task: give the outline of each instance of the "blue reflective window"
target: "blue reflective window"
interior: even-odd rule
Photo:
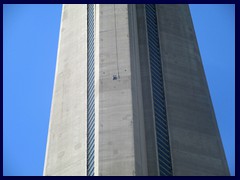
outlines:
[[[94,84],[94,4],[88,4],[87,7],[87,175],[89,176],[93,176],[94,174],[94,160],[95,140],[95,98],[94,93],[95,89]]]
[[[151,72],[152,88],[154,107],[155,119],[156,127],[157,147],[158,153],[159,171],[161,176],[172,176],[172,170],[170,150],[168,132],[167,120],[165,103],[164,92],[162,72],[160,51],[158,31],[157,22],[156,12],[156,8],[154,4],[146,4],[145,7],[146,13],[147,31],[149,51],[150,62]]]

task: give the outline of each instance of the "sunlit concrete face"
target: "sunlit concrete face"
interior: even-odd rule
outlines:
[[[88,65],[89,58],[88,53],[88,5],[63,5],[56,72],[46,154],[44,171],[44,175],[88,175],[92,167],[87,167],[89,161],[94,162],[93,174],[96,176],[113,175],[164,175],[169,167],[169,174],[176,176],[187,175],[229,175],[228,169],[214,113],[204,72],[193,26],[189,9],[187,5],[155,5],[156,31],[158,39],[156,42],[150,42],[149,32],[151,26],[146,25],[153,23],[146,16],[146,6],[141,4],[136,5],[112,4],[94,5],[94,105],[95,109],[94,124],[94,156],[89,156],[92,146],[88,145],[87,135],[92,124],[89,125],[87,111],[88,106],[89,88],[87,83],[89,70]],[[157,99],[155,97],[153,80],[155,71],[152,61],[152,49],[159,52],[159,61],[161,65],[161,82],[164,96],[162,106],[165,111],[161,111],[164,122],[160,128],[165,128],[166,136],[168,143],[165,151],[160,152],[159,137],[158,116],[156,106]],[[166,160],[158,158],[166,156],[170,157],[170,163],[165,166]],[[154,49],[153,43],[158,43],[158,49]]]
[[[50,121],[48,136],[48,141],[45,162],[44,175],[86,175],[86,132],[87,108],[86,104],[87,100],[87,36],[86,32],[87,28],[87,5],[64,5],[62,11],[62,15],[60,33],[58,52],[57,63],[55,75],[55,80]]]
[[[128,10],[128,5],[99,5],[99,32],[98,30],[100,42],[99,43],[99,132],[98,136],[99,140],[99,168],[99,175],[135,175],[134,139],[133,132],[133,119],[131,83],[131,69],[129,37]]]

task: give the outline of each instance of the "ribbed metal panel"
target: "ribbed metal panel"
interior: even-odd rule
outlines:
[[[95,94],[94,79],[94,4],[88,4],[87,7],[87,61],[88,59],[87,66],[87,175],[89,176],[93,176],[94,174],[94,158],[95,138],[95,97],[94,92]]]
[[[151,72],[152,88],[154,107],[155,123],[156,129],[157,147],[158,153],[159,171],[161,176],[172,176],[172,168],[170,151],[169,142],[168,130],[166,112],[164,91],[163,82],[161,62],[159,40],[157,24],[156,8],[154,4],[145,4],[146,13],[147,29],[148,41]]]

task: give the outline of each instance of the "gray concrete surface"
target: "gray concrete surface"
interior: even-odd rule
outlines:
[[[188,5],[157,5],[158,15],[158,23],[161,54],[163,62],[163,73],[165,85],[165,91],[169,129],[170,141],[172,157],[173,170],[174,176],[185,175],[229,175],[227,164],[215,117],[214,112],[202,63],[194,29]]]
[[[86,138],[87,98],[87,36],[86,32],[87,24],[87,5],[63,5],[59,42],[58,53],[53,96],[48,136],[48,140],[46,154],[44,171],[44,175],[86,175]]]
[[[148,51],[147,38],[146,20],[144,5],[140,4],[135,5],[129,5],[129,9],[130,15],[132,14],[133,18],[128,17],[132,26],[129,31],[132,32],[130,37],[130,41],[133,45],[131,49],[132,59],[131,57],[132,71],[132,80],[133,86],[132,90],[133,98],[136,99],[133,104],[135,108],[134,114],[136,114],[135,123],[136,127],[139,123],[139,129],[134,128],[135,137],[135,141],[136,157],[139,153],[139,157],[136,159],[137,175],[148,175],[153,176],[159,174],[158,169],[157,151],[156,140],[155,124],[153,110],[153,105],[151,83],[151,77],[149,57]],[[141,148],[137,145],[141,144],[146,147]]]
[[[99,163],[99,175],[135,175],[134,137],[133,130],[133,115],[131,83],[130,51],[128,17],[128,5],[107,5],[101,4],[99,7],[99,37],[100,41],[99,46]],[[114,75],[117,76],[117,80],[113,80]]]
[[[95,175],[159,175],[158,166],[155,125],[153,106],[150,69],[148,53],[145,13],[144,5],[110,4],[95,5],[95,117]],[[189,9],[187,5],[157,5],[158,28],[164,80],[168,123],[173,170],[173,175],[177,176],[186,175],[229,175],[228,169],[221,141],[203,68]],[[45,161],[44,175],[86,175],[86,170],[87,98],[87,5],[63,5],[56,71],[48,138]],[[118,78],[113,80],[113,76]]]

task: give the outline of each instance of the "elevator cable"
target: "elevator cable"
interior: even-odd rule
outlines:
[[[116,53],[117,67],[117,79],[116,76],[113,75],[113,80],[118,79],[120,79],[119,71],[118,56],[118,48],[117,41],[118,43],[117,38],[117,30],[116,19],[115,4],[114,5],[114,16],[115,30],[115,41],[116,41],[115,45],[116,49]]]

